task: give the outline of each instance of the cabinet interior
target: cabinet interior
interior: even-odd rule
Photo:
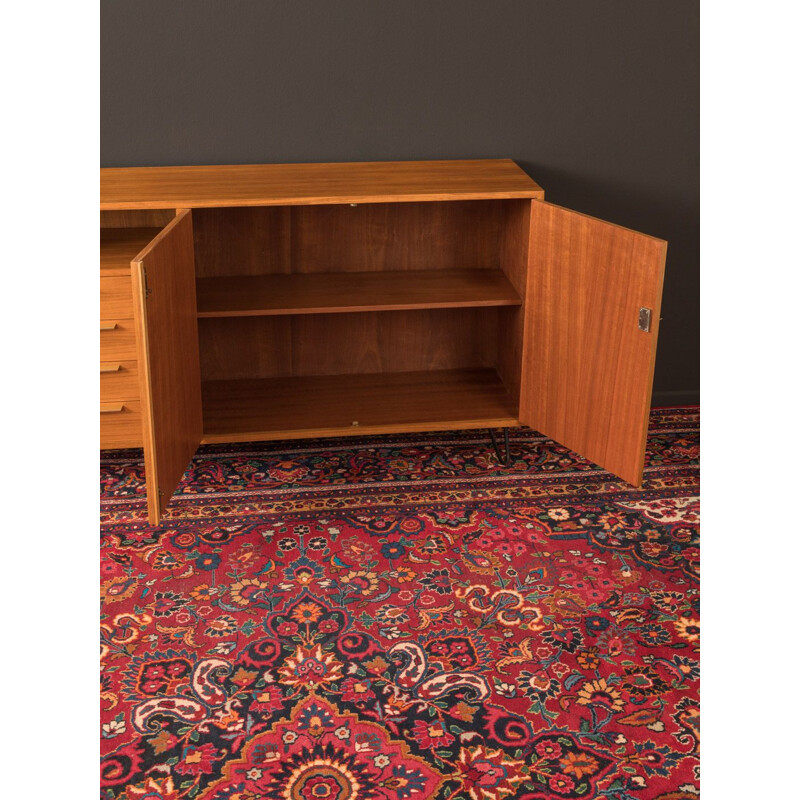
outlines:
[[[205,441],[223,441],[385,431],[418,422],[418,430],[516,424],[519,405],[522,324],[530,201],[526,200],[468,201],[194,209],[193,217]]]
[[[213,208],[192,210],[205,441],[232,441],[436,428],[443,429],[513,425],[518,421],[530,203],[529,199]],[[101,254],[107,269],[123,269],[174,215],[172,210],[104,212],[101,218]]]

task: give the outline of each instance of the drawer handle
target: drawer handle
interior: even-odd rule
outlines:
[[[100,368],[100,373],[107,373],[118,372],[121,368],[121,364],[101,363]]]
[[[123,411],[124,407],[123,403],[108,403],[100,405],[100,413],[119,413]]]
[[[117,328],[117,322],[100,322],[100,331],[108,331],[113,330]]]

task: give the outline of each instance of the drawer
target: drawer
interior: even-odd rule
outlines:
[[[137,354],[134,321],[129,319],[121,320],[101,320],[100,327],[100,362],[136,360]]]
[[[108,449],[132,447],[143,447],[141,408],[138,400],[113,403],[101,403],[100,424],[100,449]]]
[[[139,395],[137,361],[116,361],[114,362],[100,362],[100,397],[101,403],[138,399]]]
[[[128,275],[117,277],[100,277],[100,318],[104,320],[133,319],[132,280]]]

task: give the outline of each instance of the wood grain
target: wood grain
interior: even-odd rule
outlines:
[[[149,522],[158,525],[164,508],[182,477],[199,443],[202,433],[202,417],[192,223],[191,212],[184,209],[134,261],[132,271],[135,294],[137,335],[141,381],[142,410]]]
[[[355,205],[300,206],[200,209],[193,213],[197,277],[290,273],[351,272],[437,269],[476,269],[499,268],[498,242],[503,237],[507,206],[518,201],[479,200],[454,202],[377,203]]]
[[[466,200],[457,202],[421,202],[360,204],[353,207],[349,205],[300,206],[291,209],[291,242],[290,253],[291,271],[304,273],[384,271],[436,269],[499,269],[498,241],[502,237],[506,200]]]
[[[331,374],[347,376],[355,373],[398,372],[495,366],[497,357],[497,308],[456,309],[369,312],[346,314],[199,319],[202,380]]]
[[[143,442],[142,433],[141,404],[137,401],[118,402],[106,404],[108,410],[104,413],[100,412],[100,449],[108,449],[142,447]],[[110,409],[120,408],[119,412]]]
[[[167,225],[175,215],[175,209],[158,209],[154,210],[112,210],[100,211],[100,228],[158,228],[159,230]]]
[[[123,276],[130,281],[131,262],[159,233],[161,229],[153,227],[141,228],[102,228],[100,242],[100,276]]]
[[[353,375],[344,380],[339,376],[203,382],[204,442],[224,442],[333,436],[508,426],[517,424],[515,409],[494,369]]]
[[[198,278],[234,275],[255,275],[291,272],[291,219],[293,208],[286,206],[272,207],[210,208],[193,211],[196,272]]]
[[[198,318],[348,312],[361,311],[464,307],[509,306],[520,305],[520,298],[501,270],[421,270],[413,271],[244,276],[197,279]]]
[[[529,253],[530,219],[531,201],[525,200],[505,202],[506,216],[502,235],[499,240],[501,265],[504,272],[521,301],[521,306],[502,309],[498,315],[498,340],[497,369],[510,395],[518,405],[522,378],[522,352],[525,333],[525,306],[527,290],[527,272]]]
[[[127,275],[114,277],[100,277],[100,312],[101,320],[120,320],[133,318],[133,299],[129,263]]]
[[[114,327],[107,330],[100,329],[100,361],[128,361],[137,359],[137,351],[135,325],[133,319],[121,319],[119,320],[102,320],[100,325],[113,325]]]
[[[101,169],[101,209],[186,208],[266,205],[291,205],[449,200],[492,198],[529,198],[541,196],[541,189],[512,159],[489,159],[485,160],[373,162],[313,164],[280,164],[125,168]]]
[[[100,396],[101,402],[139,400],[139,389],[137,361],[122,361],[100,362]]]
[[[666,242],[539,201],[533,201],[531,217],[531,252],[529,264],[520,420],[632,484],[641,486],[666,252]],[[638,329],[639,307],[652,308],[652,329],[648,334]]]

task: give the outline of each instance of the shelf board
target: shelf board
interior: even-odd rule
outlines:
[[[515,406],[494,369],[478,368],[434,371],[213,381],[203,382],[204,443],[249,441],[514,426],[519,424]]]
[[[100,276],[130,275],[131,261],[161,232],[161,228],[145,227],[147,228],[100,228]]]
[[[466,307],[511,306],[520,305],[520,298],[502,271],[485,269],[433,270],[282,274],[204,278],[197,280],[198,318],[255,316]]]

